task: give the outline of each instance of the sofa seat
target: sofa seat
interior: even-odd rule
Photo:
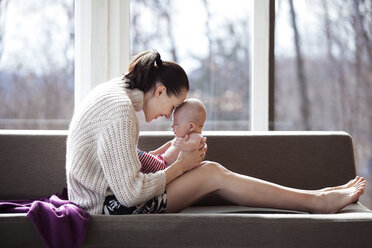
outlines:
[[[253,207],[249,207],[234,205],[222,205],[220,206],[192,206],[187,208],[180,213],[185,214],[211,214],[222,213],[220,214],[229,213],[237,213],[248,214],[252,213],[273,214],[304,214],[310,215],[309,213],[282,209],[266,208]],[[372,214],[372,211],[359,202],[358,203],[354,203],[347,206],[336,214],[357,213],[367,213]]]
[[[179,247],[290,247],[340,247],[340,244],[345,244],[341,247],[371,247],[371,232],[372,212],[360,203],[355,203],[346,207],[336,214],[311,214],[302,212],[277,209],[245,207],[232,205],[222,206],[192,206],[177,214],[110,216],[92,215],[89,225],[86,239],[83,247],[173,247],[174,243]],[[43,247],[43,243],[29,220],[25,214],[0,214],[1,247]]]
[[[94,244],[111,247],[117,244],[124,244],[128,247],[284,247],[371,247],[371,230],[372,214],[366,209],[356,203],[341,213],[324,215],[318,214],[295,214],[273,209],[241,208],[234,206],[204,207],[191,207],[178,214],[173,214],[142,216],[93,216],[87,232],[96,234],[87,236],[84,247],[100,247]],[[360,209],[360,212],[348,212],[356,209]]]
[[[122,244],[128,247],[264,247],[281,247],[285,248],[292,247],[371,247],[371,232],[372,212],[357,202],[347,207],[337,214],[312,214],[274,209],[254,208],[235,206],[196,206],[187,208],[183,212],[176,214],[129,216],[93,216],[87,232],[96,234],[87,236],[84,247],[100,247],[94,244],[100,244],[109,248],[117,244]]]

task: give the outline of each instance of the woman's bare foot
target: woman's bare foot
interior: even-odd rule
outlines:
[[[331,191],[337,189],[343,189],[348,188],[355,184],[360,180],[364,180],[364,178],[357,176],[355,178],[351,180],[347,183],[346,184],[334,187],[329,187],[318,190],[317,189],[318,193],[320,191]]]
[[[314,193],[316,194],[315,200],[315,208],[310,212],[315,213],[336,213],[346,206],[352,203],[357,201],[364,192],[366,186],[366,182],[364,178],[360,177],[357,177],[344,185],[328,188],[322,189]]]

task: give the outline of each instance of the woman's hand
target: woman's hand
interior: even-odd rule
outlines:
[[[206,154],[207,148],[206,138],[205,137],[201,140],[200,144],[197,149],[194,150],[190,152],[185,152],[181,151],[177,159],[177,161],[183,164],[184,172],[188,171],[195,168],[195,167],[200,166],[201,163],[204,159]]]
[[[203,138],[201,141],[201,145],[199,146],[199,150],[203,152],[202,155],[202,160],[204,160],[206,156],[207,148],[208,150],[207,146],[207,142],[206,144],[207,139],[208,138],[204,137]]]

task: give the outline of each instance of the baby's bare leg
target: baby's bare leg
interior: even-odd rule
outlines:
[[[190,205],[197,200],[211,192],[215,192],[236,204],[247,206],[253,206],[277,208],[304,211],[314,213],[333,213],[338,211],[342,208],[351,203],[357,201],[364,190],[366,184],[364,178],[358,178],[344,185],[338,187],[315,191],[293,189],[250,177],[231,172],[220,165],[212,162],[206,162],[204,165],[188,172],[167,185],[167,193],[168,199],[167,212],[178,212]]]

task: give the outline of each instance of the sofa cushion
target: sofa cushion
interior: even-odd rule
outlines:
[[[2,130],[0,133],[0,197],[1,200],[12,200],[36,198],[43,198],[62,191],[66,184],[65,158],[66,156],[66,138],[67,132],[63,131],[14,131]]]
[[[0,240],[1,247],[44,247],[44,243],[38,234],[31,221],[26,215],[26,213],[22,214],[0,214],[0,230],[1,242]]]
[[[370,233],[372,226],[372,215],[367,213],[351,214],[325,215],[293,214],[216,214],[173,214],[142,216],[109,216],[93,216],[84,247],[109,247],[122,244],[128,247],[258,247],[369,247],[372,240]]]
[[[309,214],[309,213],[291,210],[281,209],[265,208],[253,207],[249,207],[234,205],[218,205],[216,206],[192,206],[185,209],[180,213],[187,214],[213,214],[217,213],[224,214],[228,213],[243,214],[251,214],[255,213],[266,214]],[[359,202],[358,203],[354,203],[347,206],[338,212],[339,214],[352,213],[367,213],[372,214],[372,211],[370,210]]]

